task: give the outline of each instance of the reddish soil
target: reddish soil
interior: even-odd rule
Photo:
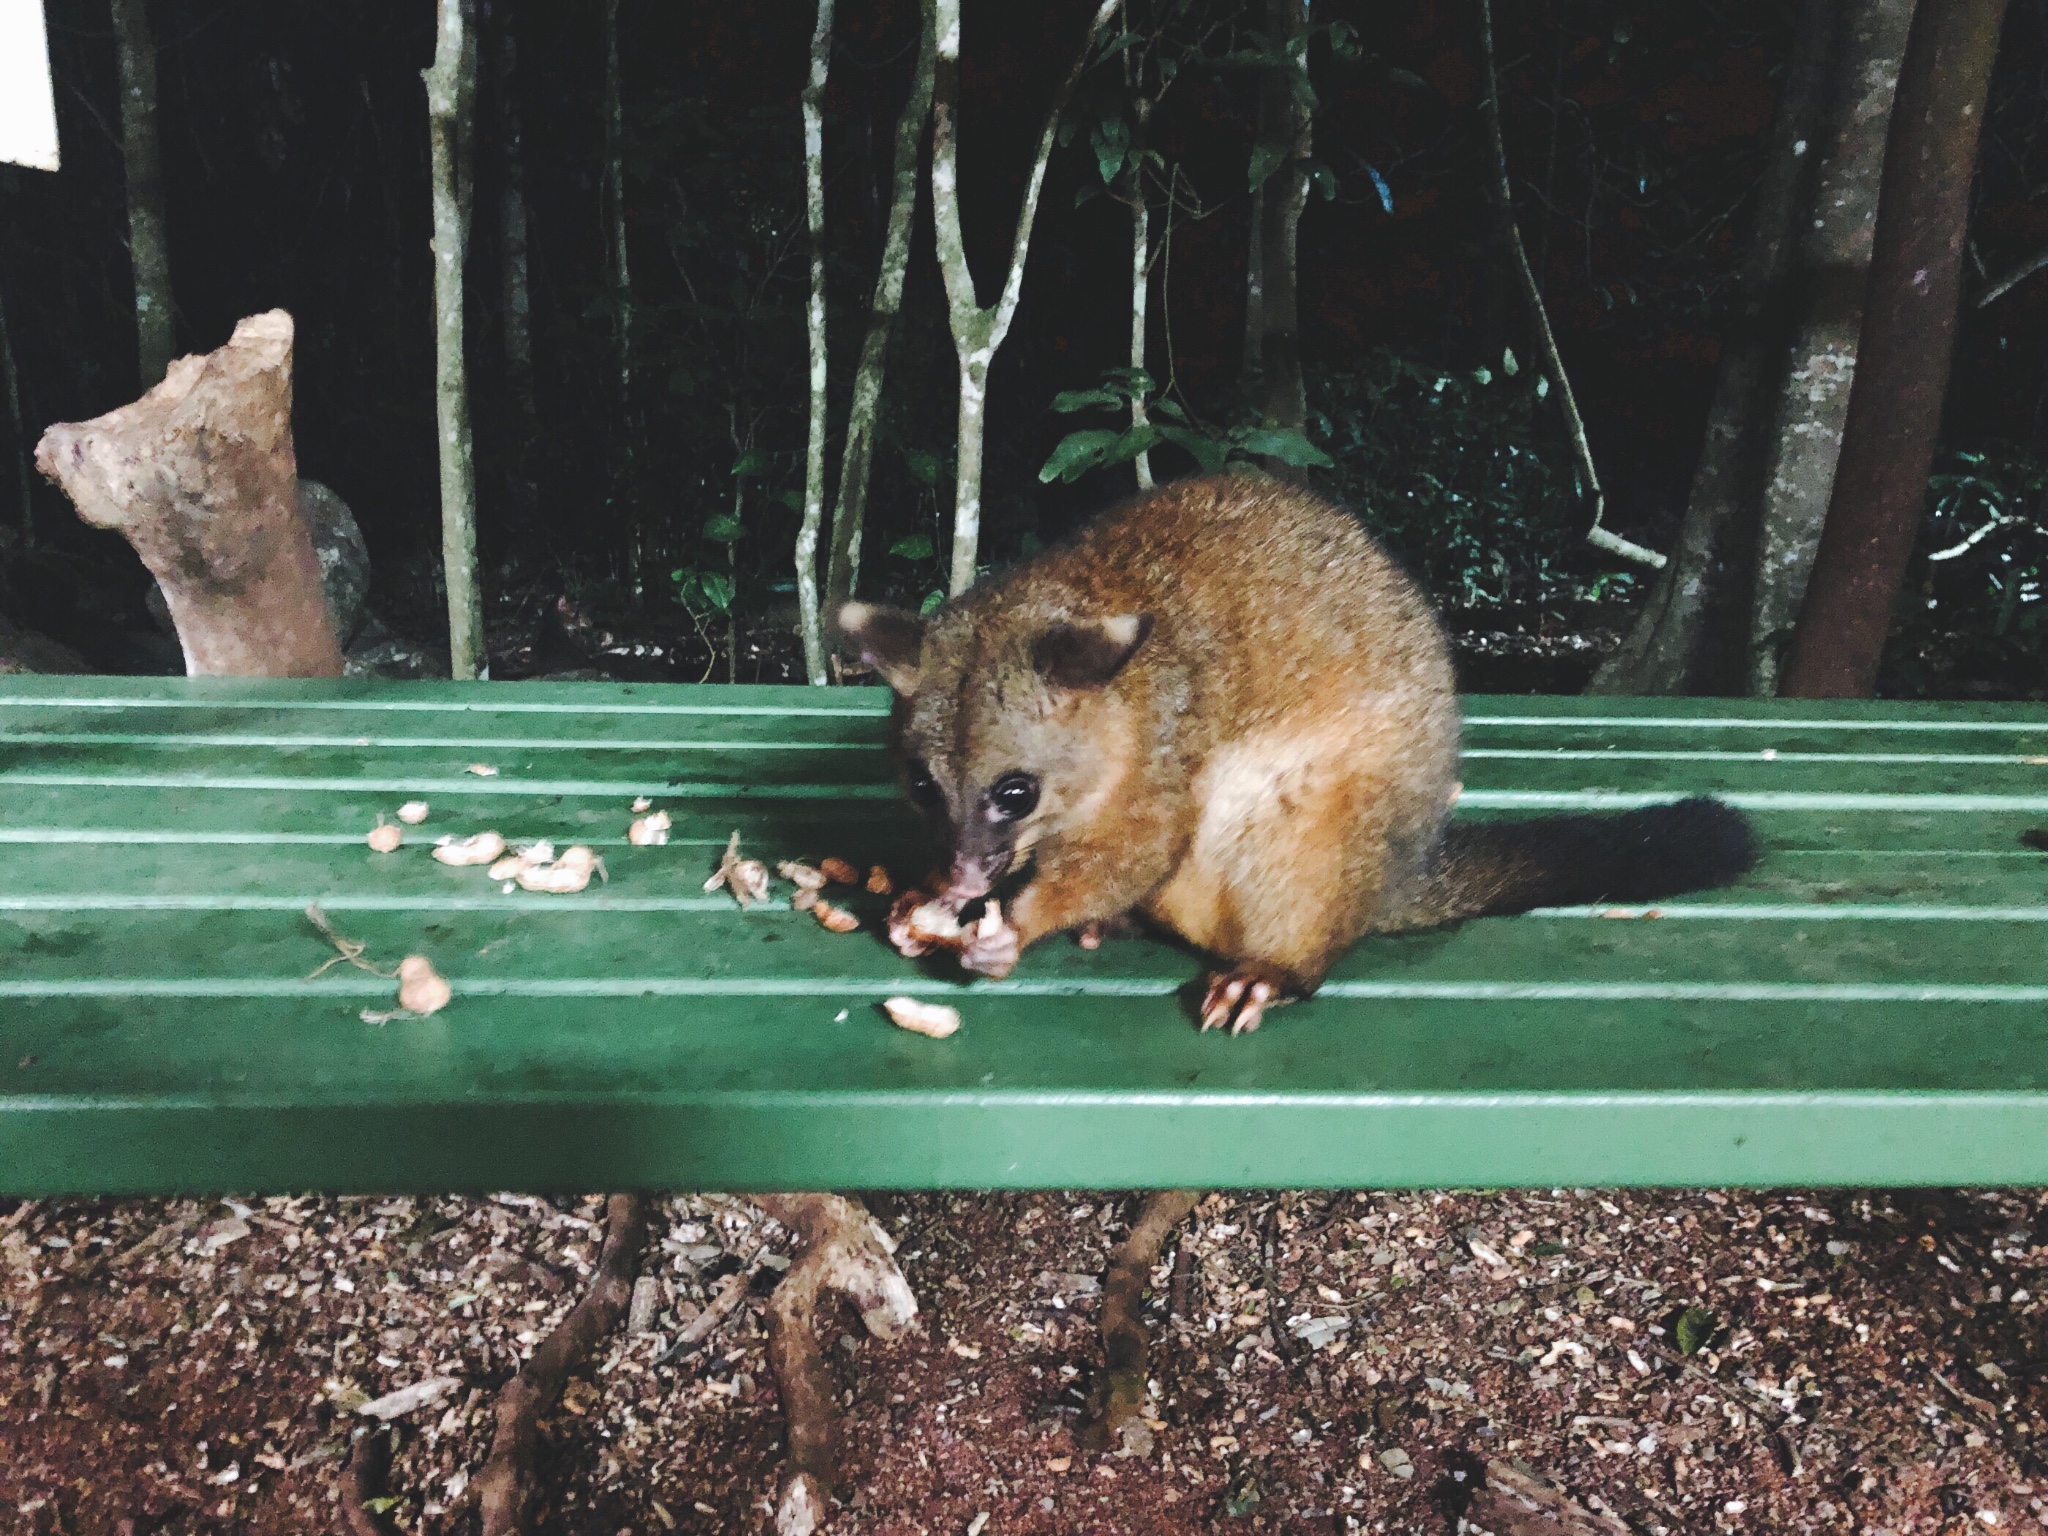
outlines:
[[[1086,1194],[877,1197],[924,1310],[922,1336],[882,1347],[845,1316],[826,1332],[848,1402],[848,1469],[834,1533],[1453,1532],[1488,1460],[1519,1461],[1599,1519],[1643,1533],[2042,1531],[2043,1288],[2048,1279],[2048,1202],[2034,1192],[1545,1193],[1213,1195],[1155,1270],[1153,1443],[1149,1454],[1097,1455],[1076,1447],[1077,1415],[1096,1360],[1096,1281],[1137,1200]],[[490,1395],[579,1293],[600,1239],[598,1201],[501,1198],[25,1203],[0,1213],[0,1522],[25,1535],[340,1532],[339,1475],[363,1402],[435,1375],[456,1378],[442,1398],[399,1417],[388,1518],[405,1533],[470,1533],[477,1522],[467,1483],[488,1449]],[[692,1357],[660,1361],[677,1331],[735,1266],[771,1285],[789,1237],[740,1201],[706,1196],[658,1205],[643,1273],[660,1281],[648,1333],[618,1335],[575,1381],[546,1427],[547,1531],[588,1535],[761,1531],[776,1484],[781,1427],[756,1308],[744,1307]]]

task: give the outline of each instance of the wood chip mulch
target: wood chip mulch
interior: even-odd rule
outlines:
[[[915,1533],[1457,1532],[1482,1513],[1498,1536],[1547,1536],[1568,1529],[1680,1532],[2043,1532],[2048,1478],[2037,1447],[2048,1428],[2048,1197],[2034,1192],[1550,1192],[1212,1194],[1168,1241],[1153,1275],[1150,1429],[1115,1455],[1080,1449],[1078,1423],[1098,1354],[1099,1279],[1140,1200],[1077,1192],[876,1199],[922,1307],[922,1334],[880,1345],[846,1315],[824,1329],[846,1412],[847,1465],[831,1532]],[[603,1236],[600,1198],[490,1198],[0,1202],[0,1528],[33,1536],[334,1532],[354,1436],[396,1431],[382,1517],[412,1536],[470,1533],[495,1392],[583,1292]],[[765,1357],[760,1301],[789,1260],[792,1237],[737,1197],[655,1201],[631,1319],[584,1364],[543,1426],[544,1531],[599,1536],[761,1531],[775,1490],[783,1430]],[[696,1348],[677,1341],[732,1274],[748,1276],[749,1293]],[[1525,1499],[1481,1494],[1490,1463]]]

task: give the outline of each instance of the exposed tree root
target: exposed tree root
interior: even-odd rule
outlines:
[[[1112,1261],[1104,1282],[1101,1320],[1105,1365],[1091,1395],[1090,1414],[1081,1436],[1082,1445],[1094,1450],[1129,1450],[1143,1455],[1151,1449],[1151,1433],[1141,1417],[1147,1395],[1149,1342],[1142,1316],[1145,1291],[1167,1234],[1190,1213],[1202,1195],[1195,1190],[1165,1190],[1149,1195],[1128,1237]]]
[[[777,1536],[808,1536],[825,1522],[836,1471],[839,1418],[832,1378],[817,1339],[815,1317],[821,1293],[837,1290],[857,1308],[869,1332],[885,1340],[905,1332],[916,1316],[916,1299],[891,1257],[895,1244],[859,1202],[833,1194],[798,1193],[754,1196],[755,1204],[803,1239],[803,1251],[771,1294],[767,1310],[769,1353],[786,1419],[788,1452],[776,1514]]]
[[[361,1435],[356,1441],[345,1470],[341,1503],[349,1536],[398,1536],[397,1528],[389,1519],[368,1507],[369,1503],[384,1496],[391,1455],[391,1431],[380,1425]]]
[[[605,1239],[590,1288],[559,1326],[536,1349],[527,1364],[503,1389],[496,1408],[496,1427],[490,1455],[473,1484],[482,1514],[481,1536],[525,1536],[532,1531],[539,1484],[535,1466],[539,1417],[557,1399],[572,1366],[616,1326],[628,1307],[645,1232],[644,1203],[637,1194],[614,1194],[608,1200]]]

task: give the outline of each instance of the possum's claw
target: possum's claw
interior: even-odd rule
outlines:
[[[1266,1007],[1278,1006],[1286,1001],[1279,984],[1258,970],[1242,969],[1228,973],[1212,973],[1202,1008],[1200,1027],[1203,1032],[1228,1026],[1233,1035],[1254,1031],[1259,1027]]]
[[[959,957],[962,969],[997,979],[1005,978],[1016,965],[1021,949],[1019,930],[1003,918],[999,910],[992,904],[981,920],[966,927]]]

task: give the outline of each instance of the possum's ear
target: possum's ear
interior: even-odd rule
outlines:
[[[1085,689],[1103,686],[1120,673],[1154,628],[1150,614],[1129,614],[1055,625],[1038,638],[1033,649],[1033,665],[1042,678],[1055,688]]]
[[[908,695],[916,689],[925,623],[920,616],[903,610],[857,602],[843,604],[835,616],[835,625],[864,663],[875,668],[898,695]]]

